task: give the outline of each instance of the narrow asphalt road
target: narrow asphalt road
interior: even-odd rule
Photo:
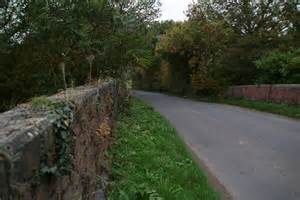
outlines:
[[[171,122],[194,152],[198,158],[202,160],[211,172],[227,190],[235,200],[300,200],[300,121],[290,119],[274,115],[231,106],[198,102],[156,93],[136,91],[135,95],[151,105]]]

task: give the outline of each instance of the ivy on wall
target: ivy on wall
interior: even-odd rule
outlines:
[[[53,102],[43,97],[33,99],[32,103],[33,109],[43,110],[47,110],[48,114],[48,118],[51,123],[53,128],[54,142],[54,151],[50,153],[50,149],[46,144],[45,137],[43,134],[41,137],[41,147],[40,168],[37,175],[38,179],[45,177],[53,176],[58,177],[69,175],[73,168],[74,142],[74,134],[71,128],[74,118],[74,111],[75,107],[74,103],[68,101],[64,102]]]

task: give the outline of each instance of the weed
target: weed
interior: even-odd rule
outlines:
[[[241,99],[228,99],[217,98],[213,99],[209,99],[206,101],[210,102],[219,103],[238,106],[252,109],[267,112],[281,115],[293,118],[300,119],[300,106],[295,105],[279,104],[261,101],[256,101]]]
[[[195,162],[191,158],[183,143],[172,126],[163,117],[148,106],[136,99],[132,99],[129,111],[129,115],[121,115],[118,125],[115,144],[112,148],[111,153],[113,159],[111,191],[109,193],[109,200],[123,200],[127,199],[134,200],[153,199],[157,200],[161,199],[170,200],[211,200],[220,199],[219,194],[214,191],[208,184],[207,178]]]

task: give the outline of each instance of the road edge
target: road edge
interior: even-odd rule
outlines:
[[[221,194],[221,199],[224,200],[232,200],[233,198],[231,194],[225,186],[220,181],[214,174],[211,170],[207,165],[204,160],[199,157],[196,152],[190,144],[181,136],[180,137],[183,141],[185,145],[187,150],[189,151],[192,156],[192,157],[203,171],[207,173],[204,175],[206,175],[208,179],[208,181],[216,190],[218,192]]]
[[[178,134],[177,134],[183,142],[186,148],[191,155],[193,159],[205,173],[206,177],[207,176],[209,184],[218,192],[221,194],[221,199],[224,200],[233,200],[233,198],[231,194],[225,186],[220,181],[214,174],[211,170],[207,165],[204,160],[199,157],[189,142],[181,135],[179,131],[175,128]]]

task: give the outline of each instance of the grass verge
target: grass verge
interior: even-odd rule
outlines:
[[[260,111],[262,111],[285,116],[292,118],[300,119],[300,106],[283,104],[277,104],[268,102],[258,101],[254,101],[242,99],[226,99],[228,98],[223,99],[217,98],[219,99],[209,99],[208,102],[218,103],[238,106],[252,109]]]
[[[160,199],[171,200],[211,200],[220,199],[220,195],[211,188],[206,177],[193,160],[173,127],[159,114],[139,100],[133,99],[129,114],[121,116],[118,125],[115,145],[112,147],[111,154],[113,158],[112,169],[112,181],[108,199],[113,200],[156,200]]]

